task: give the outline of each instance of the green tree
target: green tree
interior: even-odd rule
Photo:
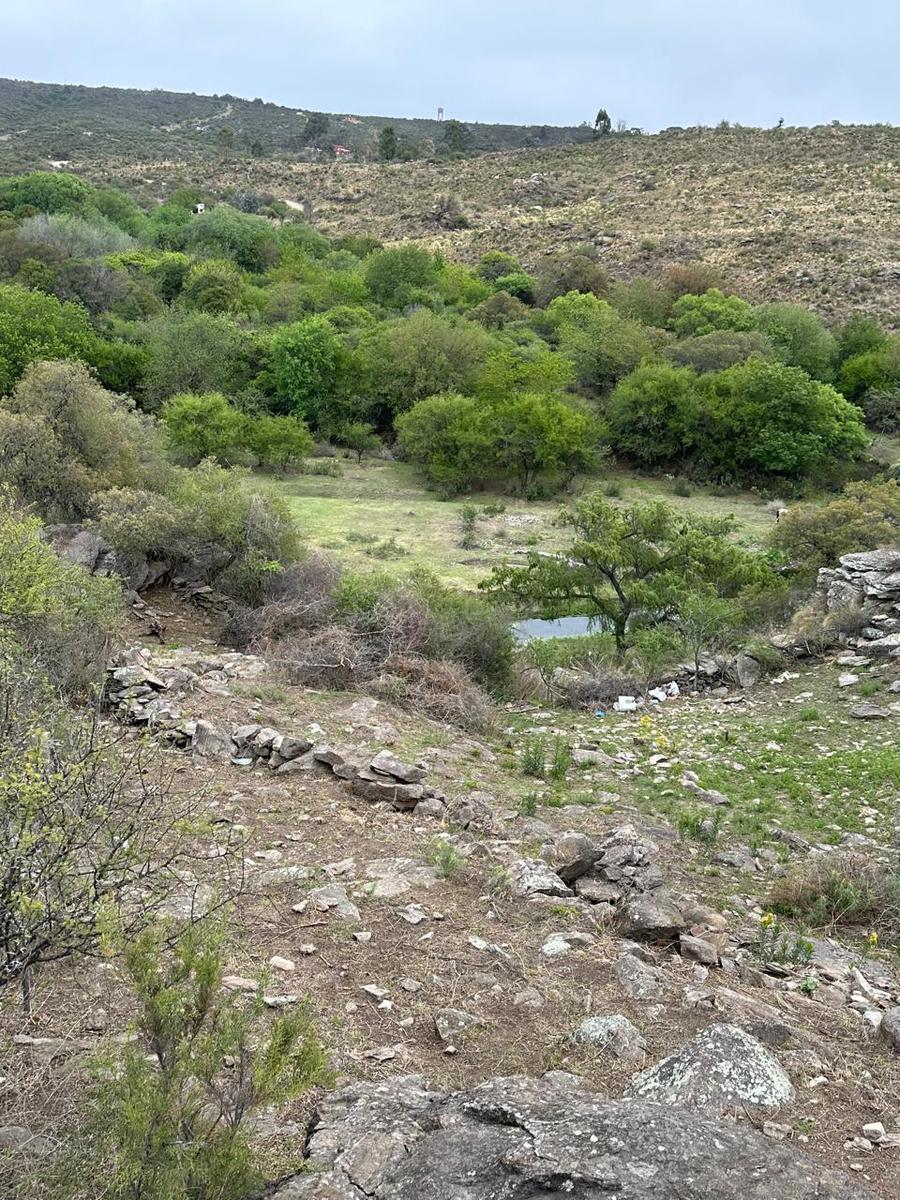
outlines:
[[[212,456],[225,465],[246,462],[250,420],[245,414],[235,407],[220,393],[180,394],[167,400],[161,409],[160,417],[165,427],[173,450],[178,460],[188,465],[194,465]]]
[[[488,420],[496,442],[495,459],[498,472],[505,478],[515,480],[520,491],[526,494],[541,476],[549,476],[558,482],[567,483],[579,472],[588,468],[593,461],[600,439],[600,427],[588,411],[577,403],[539,394],[524,393],[510,396],[491,406]]]
[[[829,382],[833,379],[838,350],[837,341],[813,312],[800,306],[786,303],[761,305],[756,311],[758,326],[761,332],[767,336],[774,347],[777,357],[789,365],[801,368],[814,379]]]
[[[430,485],[448,496],[481,486],[491,477],[496,461],[496,432],[491,420],[489,408],[471,397],[452,393],[432,396],[418,402],[408,411],[397,417],[395,424],[399,447],[404,457],[419,466]]]
[[[372,297],[378,303],[389,308],[401,309],[421,298],[437,283],[439,265],[435,257],[422,247],[409,243],[397,247],[375,251],[365,259],[365,279]]]
[[[292,410],[317,428],[328,427],[339,410],[336,402],[348,364],[347,350],[327,317],[316,315],[279,329],[272,341],[272,374],[277,394]]]
[[[542,307],[548,306],[553,299],[575,292],[589,294],[599,297],[606,296],[610,288],[609,276],[593,252],[587,253],[583,249],[549,255],[543,258],[538,265],[533,293],[535,303]]]
[[[888,337],[875,320],[861,313],[856,313],[837,330],[838,356],[841,363],[852,357],[881,349]]]
[[[240,305],[244,285],[241,275],[232,264],[226,261],[211,259],[198,263],[191,268],[186,278],[182,295],[184,303],[187,307],[207,313],[222,314],[235,311]]]
[[[296,416],[263,414],[250,420],[247,429],[247,443],[261,466],[274,468],[282,472],[296,466],[313,451],[313,440],[305,422]]]
[[[701,407],[698,375],[689,368],[672,366],[660,363],[646,363],[620,381],[610,395],[606,413],[614,449],[628,455],[643,466],[681,463],[696,451]]]
[[[735,596],[746,585],[769,575],[762,563],[729,540],[734,524],[728,519],[704,519],[687,515],[661,502],[617,508],[596,493],[563,510],[560,521],[574,530],[574,541],[558,557],[529,553],[527,566],[495,568],[489,580],[481,585],[492,593],[549,619],[580,611],[612,629],[620,659],[633,642],[635,630],[677,617],[687,598],[700,587],[713,587],[718,596]]]
[[[335,440],[341,445],[345,446],[357,455],[357,460],[360,464],[365,454],[375,453],[382,445],[381,439],[376,434],[373,425],[357,421],[350,422],[339,429],[335,436]]]
[[[552,301],[546,311],[546,317],[557,339],[560,352],[572,362],[578,384],[589,391],[603,393],[638,366],[642,359],[652,354],[654,345],[646,328],[638,323],[623,319],[607,302],[592,295],[571,292]]]
[[[254,355],[255,344],[251,336],[244,333],[227,316],[206,313],[173,311],[146,323],[140,330],[146,354],[144,385],[144,404],[153,411],[169,396],[185,392],[202,393],[219,391],[234,395],[247,385],[255,372]]]
[[[694,667],[694,685],[698,685],[701,655],[705,652],[712,653],[725,649],[742,625],[741,606],[734,600],[720,597],[712,586],[707,586],[686,596],[679,606],[677,626],[685,645],[690,651]]]
[[[713,288],[700,295],[686,294],[679,297],[673,305],[671,326],[679,337],[695,337],[718,330],[750,331],[757,327],[757,317],[751,305],[737,296],[724,294],[717,288]]]
[[[481,258],[476,269],[477,274],[488,283],[495,283],[500,277],[521,272],[523,268],[516,258],[504,251],[492,250],[485,253]]]
[[[707,396],[704,403],[707,434],[698,445],[699,458],[710,470],[722,477],[749,479],[761,475],[806,476],[855,459],[864,451],[868,441],[859,410],[828,385],[812,380],[801,369],[759,359],[754,359],[704,379]]]
[[[601,108],[598,112],[593,125],[594,133],[596,137],[608,136],[612,130],[612,124],[610,116],[605,108]]]
[[[277,262],[279,251],[278,236],[271,222],[262,217],[241,212],[227,204],[219,204],[197,216],[185,228],[183,248],[202,256],[230,260],[245,271],[262,272]]]
[[[15,285],[0,285],[0,396],[10,391],[30,363],[40,359],[78,359],[92,363],[98,351],[98,339],[91,326],[87,313],[81,305],[69,302],[61,303],[56,297]]]
[[[769,540],[771,546],[785,555],[804,577],[812,579],[821,567],[834,567],[842,555],[897,544],[900,539],[900,480],[849,483],[841,496],[825,505],[808,503],[792,505],[773,527]]]
[[[330,119],[327,114],[320,112],[311,112],[308,116],[304,127],[303,140],[306,145],[317,146],[324,142],[328,134],[330,126]]]
[[[663,351],[665,357],[677,365],[690,367],[702,374],[720,371],[754,357],[773,358],[773,346],[765,334],[755,331],[720,330],[694,337],[684,338],[665,347]]]
[[[457,120],[452,119],[445,122],[443,141],[446,148],[451,154],[461,156],[467,153],[471,138],[470,132],[466,126]]]
[[[398,147],[396,131],[393,126],[387,125],[382,128],[379,134],[378,141],[378,155],[380,160],[386,162],[393,161],[397,156]]]

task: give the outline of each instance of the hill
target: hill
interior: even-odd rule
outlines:
[[[0,171],[29,170],[48,162],[114,156],[133,162],[156,157],[192,160],[221,157],[224,148],[239,156],[307,155],[330,154],[332,145],[344,146],[357,158],[376,158],[378,134],[387,125],[393,126],[404,155],[433,154],[444,145],[447,122],[432,119],[326,114],[228,95],[207,96],[165,91],[39,83],[0,78]],[[472,153],[515,149],[538,144],[551,145],[589,138],[587,127],[525,126],[475,123],[466,126],[465,149]]]

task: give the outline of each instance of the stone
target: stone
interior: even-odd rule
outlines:
[[[285,972],[293,972],[296,968],[296,964],[291,960],[282,956],[275,955],[270,958],[269,965],[275,969]]]
[[[449,824],[455,828],[475,830],[488,836],[503,836],[503,825],[487,793],[475,791],[464,795],[451,798],[446,805],[446,817]]]
[[[622,935],[644,941],[667,943],[675,941],[684,927],[685,919],[681,908],[672,895],[660,889],[654,892],[629,897],[617,911],[617,921]]]
[[[575,747],[572,751],[572,760],[575,765],[580,766],[607,765],[613,765],[614,761],[610,756],[598,748],[588,747]]]
[[[234,751],[234,746],[230,737],[221,731],[209,721],[203,720],[197,720],[191,741],[192,752],[198,757],[223,758],[230,758]]]
[[[571,1039],[575,1045],[589,1044],[603,1051],[607,1051],[617,1058],[625,1060],[643,1060],[647,1049],[647,1043],[634,1025],[622,1013],[606,1016],[595,1016],[585,1019],[574,1032]]]
[[[300,738],[283,734],[278,744],[277,751],[283,763],[296,760],[310,751],[313,744],[309,738]]]
[[[549,936],[541,946],[541,953],[546,957],[551,958],[560,957],[567,954],[577,948],[587,948],[595,944],[594,936],[577,931],[568,931],[563,933],[556,933]]]
[[[351,781],[351,789],[355,795],[372,802],[386,802],[400,810],[413,808],[425,795],[424,787],[420,784],[407,784],[399,783],[386,776],[380,776],[373,772],[362,771]]]
[[[710,938],[705,938],[682,933],[679,939],[679,947],[683,956],[697,961],[702,964],[710,966],[716,966],[720,958],[720,946]]]
[[[48,1154],[53,1150],[54,1145],[51,1139],[34,1133],[26,1127],[14,1125],[0,1126],[0,1152],[7,1151],[38,1157]]]
[[[871,703],[863,703],[853,707],[850,711],[850,717],[861,720],[874,720],[887,719],[892,715],[890,710]]]
[[[435,1029],[441,1041],[446,1044],[454,1042],[483,1024],[480,1018],[463,1010],[451,1008],[445,1008],[436,1012],[434,1016]]]
[[[510,890],[514,896],[522,898],[537,894],[564,897],[572,896],[572,891],[551,868],[541,861],[532,859],[521,859],[514,862],[509,868]]]
[[[729,670],[729,676],[743,689],[750,689],[758,682],[762,675],[762,668],[758,660],[744,653],[739,653],[734,660]]]
[[[859,681],[859,675],[848,672],[846,673],[841,673],[838,677],[837,684],[839,688],[845,688],[855,686]]]
[[[374,881],[370,891],[374,897],[389,899],[405,894],[415,887],[430,888],[437,883],[437,874],[433,868],[411,859],[397,858],[374,860],[366,865],[365,872],[368,879]]]
[[[393,777],[403,783],[412,784],[421,782],[427,776],[424,768],[402,762],[386,750],[382,750],[371,760],[370,767],[376,773]]]
[[[566,831],[554,835],[552,839],[541,848],[541,857],[566,884],[571,884],[584,875],[591,871],[600,855],[600,851],[596,844],[584,834],[574,831]]]
[[[589,876],[584,876],[575,881],[574,890],[579,897],[593,904],[617,904],[623,895],[621,889],[615,885],[604,880]]]
[[[352,921],[358,921],[360,917],[359,909],[349,898],[346,890],[343,886],[336,884],[328,884],[310,891],[308,898],[313,907],[320,912],[329,912],[339,918]]]
[[[513,1003],[517,1007],[523,1007],[535,1010],[543,1008],[545,1001],[543,996],[536,987],[529,985],[516,993]]]
[[[659,969],[644,962],[632,953],[624,953],[613,963],[613,973],[619,983],[629,996],[635,999],[657,999],[662,995],[661,976]]]
[[[626,1097],[707,1110],[722,1114],[734,1109],[741,1111],[745,1109],[776,1110],[793,1099],[794,1090],[789,1077],[777,1059],[755,1038],[740,1027],[727,1024],[714,1024],[705,1029],[674,1053],[632,1079],[626,1090]]]
[[[715,1007],[721,1009],[732,1023],[740,1026],[770,1047],[782,1047],[792,1039],[792,1032],[783,1012],[778,1008],[760,999],[723,987],[716,989],[714,997]]]
[[[892,1047],[894,1051],[900,1053],[900,1006],[895,1006],[884,1012],[879,1028],[879,1036]]]
[[[267,1190],[268,1200],[519,1200],[554,1195],[590,1200],[774,1200],[874,1200],[874,1195],[857,1181],[811,1161],[791,1143],[770,1140],[747,1124],[718,1120],[700,1112],[629,1100],[609,1100],[589,1091],[584,1081],[561,1071],[538,1077],[494,1078],[464,1092],[438,1091],[418,1075],[353,1083],[320,1101],[311,1122],[305,1170]]]

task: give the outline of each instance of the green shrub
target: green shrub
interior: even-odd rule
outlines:
[[[794,563],[805,577],[812,577],[820,567],[834,566],[843,554],[874,549],[896,542],[900,536],[900,480],[848,483],[841,497],[825,505],[807,503],[792,506],[773,527],[769,540],[771,545]]]
[[[520,764],[521,770],[524,775],[543,779],[546,769],[546,740],[542,737],[533,737],[525,740],[520,755]]]
[[[9,393],[31,362],[47,359],[80,359],[92,363],[98,348],[98,340],[85,310],[80,304],[69,302],[61,303],[56,297],[13,284],[0,285],[0,396]]]
[[[847,852],[812,857],[776,881],[767,901],[775,912],[804,919],[811,927],[831,930],[836,927],[855,926],[875,931],[885,940],[896,942],[900,937],[900,874],[894,869],[861,854]]]
[[[757,318],[751,305],[737,296],[724,294],[717,288],[711,288],[701,295],[687,294],[681,295],[673,305],[671,323],[673,330],[681,337],[696,337],[719,330],[749,331],[757,328]]]

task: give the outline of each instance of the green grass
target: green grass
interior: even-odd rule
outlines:
[[[527,502],[504,496],[505,511],[481,517],[478,524],[478,548],[470,551],[459,548],[461,511],[469,504],[497,505],[498,495],[489,493],[444,502],[425,490],[415,470],[406,464],[373,458],[360,464],[344,459],[341,477],[302,475],[280,480],[266,479],[289,501],[307,545],[324,550],[358,570],[373,570],[380,566],[372,546],[394,540],[409,552],[401,556],[402,571],[425,566],[450,584],[470,589],[519,549],[553,550],[566,544],[566,531],[552,524],[560,501]],[[580,481],[583,490],[613,485],[616,503],[624,504],[661,499],[694,514],[719,517],[733,513],[738,526],[738,539],[749,544],[758,544],[772,526],[772,518],[764,503],[750,492],[717,496],[697,487],[688,498],[673,495],[669,480],[647,478],[616,470],[596,479]]]

